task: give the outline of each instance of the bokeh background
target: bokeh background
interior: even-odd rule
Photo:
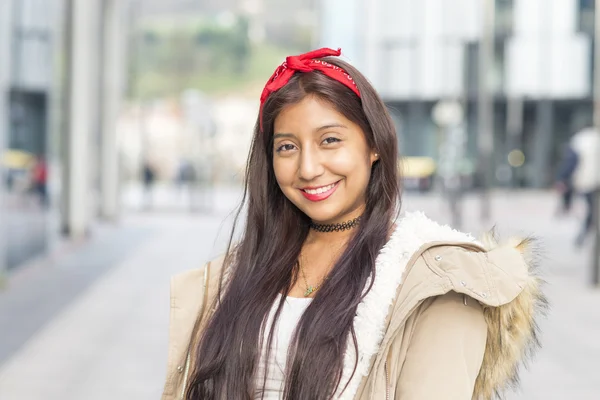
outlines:
[[[402,157],[398,162],[405,210],[424,210],[430,217],[477,235],[495,226],[502,236],[533,235],[541,241],[541,268],[552,305],[550,313],[541,321],[543,349],[523,374],[522,387],[507,399],[600,399],[600,309],[598,224],[581,234],[593,192],[572,191],[565,177],[573,135],[598,124],[599,63],[600,31],[593,0],[0,0],[0,399],[159,399],[166,369],[170,275],[200,266],[223,251],[232,223],[232,212],[240,201],[244,167],[264,83],[285,57],[320,47],[342,48],[343,57],[361,70],[380,92],[395,121]],[[600,175],[600,144],[591,153],[591,172]]]

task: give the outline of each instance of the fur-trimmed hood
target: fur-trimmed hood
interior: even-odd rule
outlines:
[[[502,245],[493,231],[482,238],[483,247],[489,252],[505,248],[512,250],[516,249],[522,256],[526,269],[522,270],[525,274],[519,285],[522,289],[513,300],[501,304],[493,305],[482,303],[484,314],[488,328],[486,348],[481,369],[476,381],[474,399],[489,399],[501,396],[506,389],[517,387],[519,382],[519,369],[527,363],[541,345],[539,338],[539,330],[537,318],[545,314],[548,308],[548,302],[542,291],[543,282],[538,273],[538,264],[540,253],[536,240],[532,238],[521,239],[517,238],[512,238]]]
[[[547,303],[541,289],[543,283],[537,273],[537,259],[540,254],[534,239],[510,239],[501,244],[493,232],[478,240],[469,235],[438,224],[419,212],[404,214],[388,243],[377,258],[375,283],[357,310],[355,325],[359,354],[357,370],[348,387],[349,391],[341,394],[341,399],[375,399],[380,389],[374,376],[392,371],[392,376],[387,377],[387,397],[392,398],[390,391],[400,398],[414,398],[407,393],[418,392],[418,399],[467,398],[462,396],[407,389],[402,381],[402,375],[408,375],[411,341],[407,336],[413,336],[418,329],[420,315],[440,298],[449,293],[463,295],[464,305],[476,303],[479,310],[473,319],[478,320],[483,312],[481,349],[476,348],[478,326],[465,319],[464,336],[473,335],[473,343],[467,343],[459,356],[472,353],[474,361],[456,360],[456,366],[473,363],[474,371],[470,388],[466,388],[475,400],[489,400],[499,397],[508,389],[517,386],[519,370],[540,345],[536,319],[546,311]],[[450,332],[454,329],[453,324],[437,326],[435,322],[428,322],[426,330],[418,332],[426,343],[417,355],[427,366],[423,372],[435,380],[436,363],[445,364],[443,357],[452,357],[453,352],[443,348],[436,351],[436,343],[454,338],[443,337],[445,329]],[[347,354],[346,373],[352,373],[348,365],[355,358]],[[462,316],[457,313],[455,323],[460,325]],[[440,374],[453,375],[451,371],[439,370]],[[465,376],[456,376],[456,380],[465,380]],[[426,361],[431,356],[431,366]]]

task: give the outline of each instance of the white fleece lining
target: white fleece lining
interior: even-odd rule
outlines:
[[[408,262],[413,254],[424,244],[435,241],[474,242],[475,240],[471,235],[455,230],[448,226],[443,226],[429,219],[421,212],[408,212],[400,219],[395,230],[389,240],[381,250],[376,260],[376,271],[375,280],[370,291],[358,306],[354,321],[354,325],[358,347],[358,361],[356,370],[352,379],[343,393],[339,395],[352,374],[355,362],[355,351],[351,339],[345,355],[342,377],[336,397],[341,400],[353,400],[362,378],[368,374],[371,359],[379,350],[379,346],[384,336],[385,321],[390,307],[395,297],[398,286],[402,283],[404,272]]]

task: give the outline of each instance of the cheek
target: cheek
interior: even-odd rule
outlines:
[[[277,181],[280,186],[285,186],[290,184],[293,182],[294,172],[291,164],[285,160],[274,160],[273,164],[274,172]]]
[[[362,154],[346,154],[331,158],[328,163],[329,169],[337,173],[337,174],[346,176],[352,179],[364,179],[365,175],[368,179],[371,164],[367,158]]]

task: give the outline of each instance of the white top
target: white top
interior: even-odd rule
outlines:
[[[280,400],[283,396],[283,392],[285,384],[285,378],[287,355],[290,342],[296,327],[302,315],[311,302],[313,298],[301,298],[287,297],[285,301],[274,331],[270,356],[268,362],[268,376],[264,388],[264,400]],[[278,295],[270,311],[264,331],[263,343],[264,344],[258,367],[256,385],[255,399],[260,399],[263,391],[264,369],[265,364],[264,359],[266,355],[266,346],[274,314],[278,306],[280,299],[280,295]]]
[[[598,164],[600,160],[600,133],[593,128],[587,128],[576,133],[571,140],[571,146],[578,156],[577,165],[573,175],[573,183],[575,190],[581,193],[587,193],[592,192],[600,186],[600,173],[598,170]]]

